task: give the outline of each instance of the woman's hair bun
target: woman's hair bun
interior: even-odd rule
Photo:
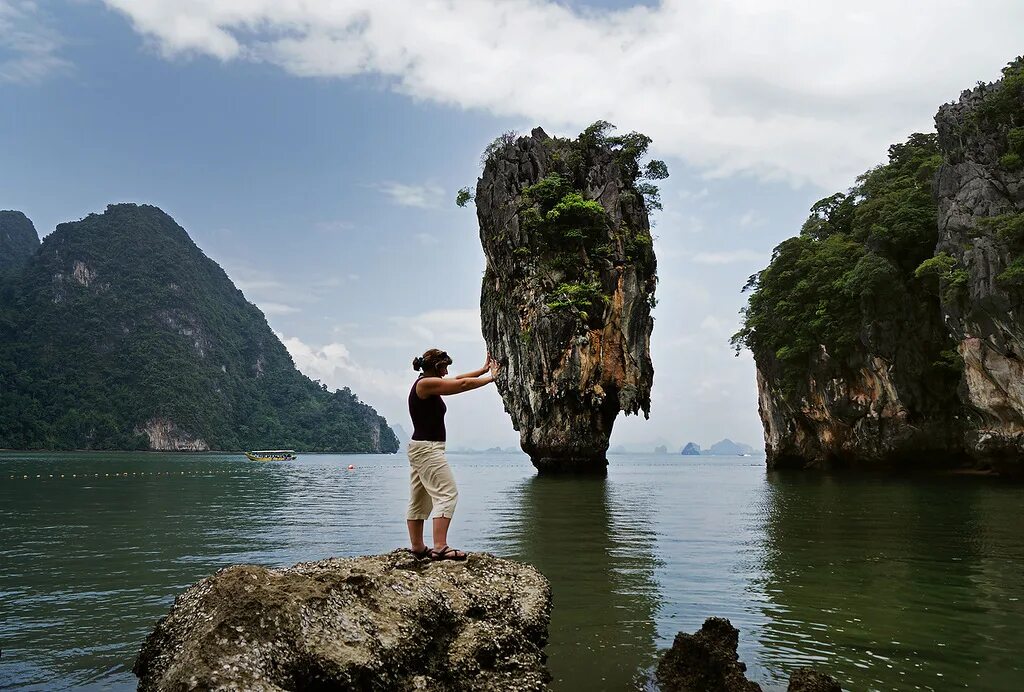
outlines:
[[[413,369],[418,371],[422,368],[423,364],[423,358],[418,356],[413,359],[412,364]]]

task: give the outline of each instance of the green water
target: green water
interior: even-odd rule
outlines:
[[[537,479],[525,456],[450,455],[462,491],[450,542],[461,548],[486,551],[535,564],[552,580],[554,602],[548,650],[556,690],[644,689],[657,656],[679,630],[694,631],[708,615],[726,616],[741,630],[740,653],[751,677],[767,689],[784,689],[789,670],[814,664],[841,679],[847,689],[1019,690],[1024,682],[1024,512],[1024,488],[973,478],[890,479],[874,477],[767,474],[762,459],[613,455],[607,479]],[[379,553],[403,544],[408,465],[402,456],[306,455],[291,463],[254,464],[237,455],[102,454],[3,454],[0,461],[0,689],[133,689],[131,665],[140,643],[180,590],[223,565],[244,562],[281,566],[328,556]]]

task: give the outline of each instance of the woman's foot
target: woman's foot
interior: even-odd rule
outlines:
[[[425,545],[423,545],[418,549],[414,547],[409,549],[409,550],[416,559],[423,559],[431,556],[433,551]]]
[[[467,553],[452,548],[447,545],[440,549],[435,549],[430,551],[430,558],[435,561],[446,560],[452,560],[459,561],[467,559]]]

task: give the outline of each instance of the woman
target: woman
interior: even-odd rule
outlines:
[[[468,556],[465,552],[451,548],[447,542],[447,533],[458,497],[458,493],[454,478],[445,456],[445,434],[444,416],[447,408],[441,397],[469,391],[493,382],[498,372],[498,364],[488,356],[484,366],[477,370],[445,379],[452,360],[445,351],[431,349],[413,360],[413,370],[423,370],[409,393],[409,408],[414,430],[407,450],[411,468],[411,487],[407,521],[412,553],[418,558],[429,557],[434,560],[464,560]],[[434,508],[432,527],[433,549],[427,547],[423,538],[424,522]]]

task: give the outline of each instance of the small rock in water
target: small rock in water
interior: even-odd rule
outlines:
[[[712,617],[706,620],[699,631],[693,634],[681,632],[677,634],[674,643],[658,664],[656,678],[662,692],[761,692],[761,687],[756,683],[747,679],[745,675],[746,667],[738,658],[737,652],[739,632],[727,619]],[[787,692],[842,692],[840,684],[834,678],[809,668],[799,668],[791,676]]]

